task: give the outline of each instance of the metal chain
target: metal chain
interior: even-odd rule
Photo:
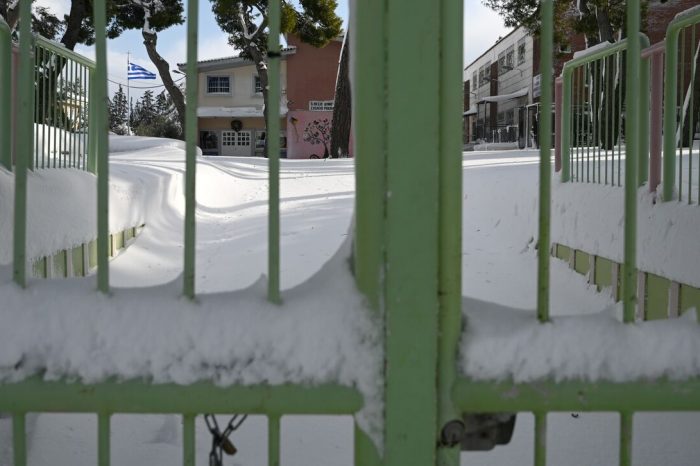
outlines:
[[[209,456],[209,466],[223,466],[223,453],[232,456],[238,451],[229,438],[232,433],[240,427],[247,417],[247,415],[240,415],[234,415],[229,422],[223,432],[220,429],[216,417],[212,414],[205,414],[204,419],[208,429],[212,436],[212,444]]]

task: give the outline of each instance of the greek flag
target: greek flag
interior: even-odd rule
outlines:
[[[156,74],[151,72],[140,66],[136,64],[132,63],[128,63],[128,80],[137,79],[156,79]]]

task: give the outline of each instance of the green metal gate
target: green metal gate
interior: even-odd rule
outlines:
[[[463,433],[462,413],[531,412],[535,414],[535,465],[546,464],[546,413],[558,411],[614,411],[620,414],[620,465],[631,465],[632,413],[642,410],[700,410],[700,381],[640,381],[626,383],[542,380],[534,383],[475,381],[458,374],[458,344],[463,331],[461,292],[461,196],[462,4],[451,0],[356,0],[352,7],[356,160],[356,212],[353,261],[356,285],[384,323],[385,346],[384,401],[384,445],[378,445],[358,426],[355,430],[355,464],[360,465],[459,465],[459,441]],[[353,414],[363,406],[362,396],[356,389],[335,385],[312,387],[291,384],[218,387],[207,381],[184,386],[133,381],[85,384],[66,381],[48,382],[37,378],[0,385],[0,411],[13,414],[14,466],[27,465],[25,418],[28,412],[94,412],[98,418],[98,465],[110,465],[110,416],[116,413],[173,413],[183,415],[183,464],[195,465],[194,416],[207,412],[231,412],[267,415],[269,465],[280,465],[280,417],[286,414]],[[108,269],[108,169],[105,1],[95,1],[96,63],[91,82],[89,124],[98,185],[98,291],[110,293]],[[186,202],[183,295],[193,300],[195,296],[195,184],[197,125],[197,0],[187,1]],[[640,151],[640,124],[638,118],[627,118],[625,168],[625,261],[623,285],[625,323],[634,321],[635,283],[636,156]],[[537,316],[542,325],[549,323],[549,243],[551,150],[549,138],[541,139]],[[279,175],[279,140],[269,139],[268,301],[284,306],[280,286]],[[29,0],[21,0],[18,136],[32,141],[34,79]],[[26,177],[34,156],[31,142],[17,149],[14,169],[16,182],[14,280],[25,287]],[[270,1],[269,39],[270,115],[279,115],[279,45],[280,0]],[[541,69],[542,83],[552,83],[553,0],[542,0]],[[639,39],[627,42],[627,93],[638,96],[641,47]],[[639,0],[628,1],[627,36],[637,38],[640,27]],[[541,108],[552,107],[552,85],[542,85]],[[542,112],[540,134],[551,134],[550,112]],[[632,98],[625,109],[629,115],[640,115],[639,102]],[[268,134],[278,134],[278,118],[268,120]],[[2,161],[8,162],[8,146],[0,146]],[[10,37],[0,35],[2,53]],[[1,133],[6,138],[8,122],[3,118]]]

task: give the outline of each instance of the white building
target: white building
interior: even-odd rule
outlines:
[[[539,76],[533,77],[533,38],[521,27],[512,31],[470,64],[464,69],[465,95],[465,143],[481,142],[496,143],[508,143],[514,147],[534,147],[534,123],[536,110],[532,99],[539,96]]]

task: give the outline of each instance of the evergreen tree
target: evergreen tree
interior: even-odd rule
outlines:
[[[268,0],[210,0],[217,22],[224,32],[229,33],[229,44],[241,51],[241,56],[249,59],[255,64],[257,73],[261,81],[264,104],[264,114],[267,118],[268,100],[267,46]],[[336,0],[305,0],[298,3],[287,0],[281,0],[281,32],[297,34],[302,41],[317,47],[322,47],[341,33],[342,21],[335,13],[337,6]]]
[[[109,121],[110,131],[111,131],[117,134],[123,135],[128,133],[128,129],[126,124],[128,115],[127,100],[126,96],[121,85],[120,85],[118,90],[114,95],[109,107]]]

